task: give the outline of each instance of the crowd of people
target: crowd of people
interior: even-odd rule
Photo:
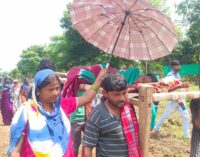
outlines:
[[[27,79],[24,79],[24,81],[22,85],[20,85],[18,80],[14,80],[14,79],[8,76],[5,77],[0,79],[2,80],[0,84],[0,100],[1,112],[4,126],[5,125],[10,125],[13,117],[15,113],[22,103],[28,100],[28,97],[27,92],[28,92],[30,87]]]
[[[2,117],[4,125],[11,125],[10,130],[10,141],[7,155],[11,157],[79,157],[79,148],[81,144],[83,145],[82,152],[82,157],[92,157],[92,150],[96,147],[96,157],[142,157],[139,144],[139,130],[137,118],[134,105],[131,105],[127,100],[127,96],[128,92],[137,92],[141,84],[146,83],[153,85],[155,92],[162,92],[163,86],[170,92],[182,88],[188,88],[189,82],[181,82],[179,73],[180,63],[176,60],[172,62],[172,70],[165,78],[160,80],[153,74],[149,74],[141,75],[140,69],[134,68],[119,70],[99,64],[87,67],[74,67],[69,70],[67,74],[56,72],[56,67],[54,63],[47,59],[43,59],[40,63],[31,85],[26,77],[21,85],[18,80],[15,80],[10,77],[2,78],[0,100]],[[170,100],[166,106],[166,110],[155,125],[157,111],[159,102],[153,102],[152,106],[151,129],[153,133],[158,132],[161,125],[175,109],[179,112],[183,120],[184,137],[190,139],[189,127],[190,123],[188,110],[184,100]],[[195,140],[193,137],[199,136],[199,132],[197,129],[200,125],[194,117],[194,125],[192,139]],[[199,153],[197,150],[199,141],[196,141],[196,148],[191,151],[193,153],[192,157]],[[83,86],[88,83],[90,86]],[[98,92],[101,87],[101,93]],[[191,104],[200,102],[196,101]],[[166,81],[170,79],[170,83]]]

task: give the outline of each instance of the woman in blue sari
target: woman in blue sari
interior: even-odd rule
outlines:
[[[69,122],[68,115],[72,112],[76,110],[76,108],[91,101],[95,96],[97,91],[106,72],[104,69],[99,75],[91,88],[87,90],[85,95],[80,97],[67,97],[61,99],[60,86],[60,82],[58,77],[55,72],[49,69],[45,69],[37,72],[34,78],[34,83],[32,93],[32,100],[29,100],[22,104],[18,111],[16,113],[13,119],[10,131],[10,142],[8,152],[9,157],[62,157],[73,157],[71,133],[71,127]]]

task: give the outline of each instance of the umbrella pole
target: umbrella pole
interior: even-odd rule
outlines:
[[[119,31],[118,35],[113,48],[110,56],[107,64],[109,66],[110,63],[115,49],[119,39],[119,37],[123,28],[124,27],[127,16],[130,14],[130,11],[125,11],[125,16],[123,21],[121,25],[121,27]]]
[[[146,66],[146,75],[148,72],[148,65],[147,61],[145,61],[146,63],[145,68]]]

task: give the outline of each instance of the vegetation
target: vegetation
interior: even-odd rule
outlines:
[[[25,76],[31,78],[37,70],[37,66],[39,62],[42,58],[47,57],[54,61],[59,71],[66,71],[73,66],[86,65],[101,63],[106,63],[108,60],[108,55],[92,45],[86,42],[74,28],[73,28],[68,10],[66,9],[61,20],[60,19],[61,27],[64,32],[62,35],[52,37],[50,45],[33,45],[28,48],[22,52],[20,60],[17,65],[17,68],[11,71],[10,74],[11,76],[20,78]],[[185,0],[178,6],[177,11],[180,15],[184,15],[183,21],[185,26],[187,24],[188,30],[186,34],[186,38],[182,38],[181,28],[177,26],[177,32],[180,36],[180,41],[175,48],[170,56],[165,57],[152,61],[147,62],[148,66],[148,72],[154,72],[162,75],[162,69],[163,65],[168,65],[170,61],[174,58],[178,58],[182,64],[199,63],[200,61],[200,15],[200,0],[193,0],[189,1]],[[116,57],[114,57],[112,61],[111,65],[117,68],[121,68],[133,66],[137,66],[145,72],[146,61],[130,61]],[[169,8],[165,6],[167,0],[149,0],[152,4],[156,6],[160,9],[167,14],[169,13]],[[0,71],[1,74],[6,75],[7,73]]]

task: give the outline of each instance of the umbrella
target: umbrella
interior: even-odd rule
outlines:
[[[75,0],[70,9],[70,12],[73,24],[75,28],[83,37],[87,41],[107,53],[112,54],[109,60],[110,62],[112,55],[118,56],[130,60],[153,60],[170,54],[172,50],[178,41],[173,24],[170,18],[161,12],[150,4],[144,0]]]

